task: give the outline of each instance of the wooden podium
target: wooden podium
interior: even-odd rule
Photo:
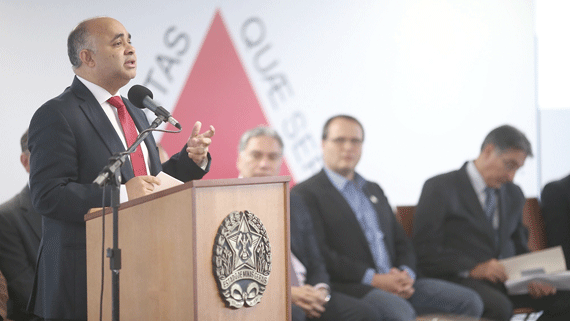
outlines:
[[[289,230],[289,177],[267,177],[259,178],[192,181],[182,185],[122,204],[119,211],[119,247],[122,252],[122,268],[120,272],[120,320],[223,320],[239,321],[252,320],[291,320],[291,308],[289,270],[290,247]],[[220,294],[213,270],[213,250],[218,228],[227,215],[235,211],[242,212],[246,210],[256,215],[264,226],[271,246],[271,269],[265,292],[260,302],[250,307],[235,308],[227,307]],[[99,311],[101,284],[102,230],[103,220],[102,211],[86,214],[87,285],[88,293],[88,320],[99,320]],[[104,268],[103,320],[111,320],[111,272],[109,268],[109,259],[105,257]],[[108,208],[105,217],[105,249],[112,247],[112,213]]]

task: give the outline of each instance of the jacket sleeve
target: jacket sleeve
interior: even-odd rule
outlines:
[[[44,105],[34,114],[29,129],[30,169],[30,186],[33,205],[39,214],[56,219],[77,222],[84,222],[84,216],[90,208],[101,207],[101,202],[103,191],[98,185],[91,183],[83,183],[79,168],[80,166],[77,146],[82,143],[77,140],[66,116],[58,110]],[[107,206],[110,199],[110,189],[106,189]]]
[[[468,254],[453,248],[446,246],[444,226],[452,200],[442,183],[434,179],[430,179],[424,184],[414,217],[414,230],[413,241],[417,256],[419,269],[426,275],[434,277],[441,276],[456,276],[465,271],[469,271],[479,263]]]
[[[302,198],[294,193],[291,193],[291,206],[290,210],[291,234],[291,243],[297,244],[296,249],[302,253],[293,253],[305,265],[306,271],[306,283],[313,285],[320,283],[330,284],[330,280],[325,263],[320,251],[319,246],[315,237],[314,230],[311,218],[307,208],[303,202]],[[294,250],[292,245],[291,250]]]
[[[6,213],[5,208],[0,210],[0,270],[4,275],[8,283],[10,299],[17,303],[20,310],[24,310],[31,293],[35,270],[34,266],[36,261],[31,262],[26,254],[27,253],[16,225],[8,216],[18,213]]]
[[[561,245],[566,258],[567,266],[570,266],[570,193],[564,193],[564,189],[557,182],[547,184],[544,188],[541,195],[541,208],[544,219],[547,239],[547,244],[549,247]]]
[[[188,153],[186,151],[186,146],[185,144],[181,151],[171,157],[169,160],[162,164],[162,170],[166,173],[184,182],[187,182],[192,180],[201,179],[205,174],[209,172],[211,161],[211,157],[209,153],[207,154],[208,160],[207,166],[204,170],[196,164],[195,164],[193,160],[188,157]]]
[[[300,190],[296,186],[293,190],[301,194],[309,211],[312,218],[316,239],[326,264],[327,269],[332,280],[336,282],[353,283],[361,283],[366,270],[372,266],[365,262],[359,261],[335,251],[328,243],[323,218],[322,220],[323,210],[320,206],[319,201],[316,195],[306,189]],[[336,235],[337,238],[342,238],[342,235]]]

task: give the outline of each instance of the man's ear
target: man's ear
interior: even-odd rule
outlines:
[[[30,171],[30,166],[29,164],[30,156],[29,152],[22,152],[20,156],[20,161],[21,163],[29,174]]]
[[[490,143],[483,148],[482,154],[483,154],[488,157],[489,156],[495,151],[496,146],[494,144]]]
[[[238,152],[238,156],[236,160],[236,167],[238,171],[238,175],[242,176],[241,175],[241,165],[243,161],[242,158],[242,152]]]
[[[95,65],[95,61],[93,58],[93,54],[94,54],[91,50],[87,49],[82,49],[79,54],[79,58],[81,59],[82,63],[90,67],[94,67]]]

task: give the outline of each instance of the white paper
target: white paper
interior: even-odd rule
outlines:
[[[508,293],[512,295],[524,294],[528,293],[527,286],[529,282],[538,281],[550,284],[561,290],[570,290],[570,271],[566,271],[566,265],[564,255],[561,246],[551,248],[532,252],[506,259],[500,261],[504,266],[508,276],[508,280],[505,283]]]
[[[161,171],[156,177],[160,179],[161,180],[161,184],[159,185],[155,185],[155,187],[153,193],[161,191],[175,186],[181,185],[184,183],[183,182]]]
[[[570,290],[570,271],[565,271],[557,273],[536,275],[525,277],[514,280],[506,280],[505,285],[509,294],[512,295],[524,294],[528,293],[527,284],[534,281],[539,281],[550,284],[554,286],[559,290]]]
[[[532,274],[548,274],[566,271],[566,265],[564,255],[561,246],[558,246],[539,251],[536,251],[501,260],[499,261],[505,268],[509,280],[514,280],[529,276]]]

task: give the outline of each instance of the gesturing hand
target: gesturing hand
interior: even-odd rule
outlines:
[[[215,133],[214,127],[210,125],[209,130],[201,134],[199,134],[202,125],[200,121],[197,121],[194,125],[192,133],[187,142],[187,146],[186,150],[188,154],[188,157],[192,159],[197,165],[201,167],[205,165],[207,161],[208,148],[211,143],[211,138]]]

